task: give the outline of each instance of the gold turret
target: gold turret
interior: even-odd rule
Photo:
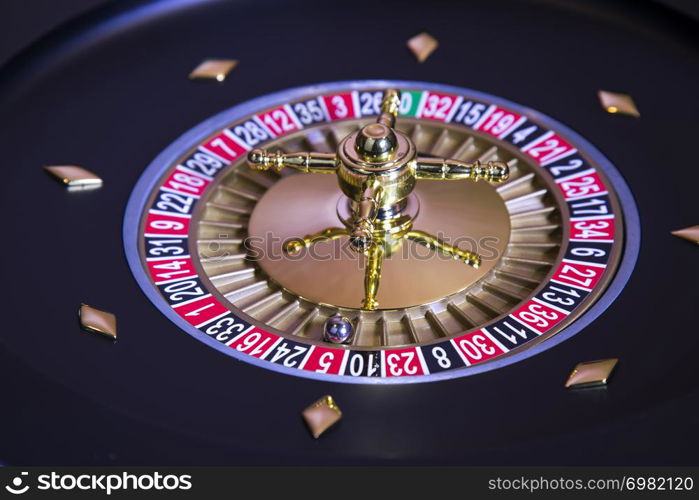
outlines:
[[[383,259],[388,256],[406,239],[434,249],[474,267],[479,267],[480,258],[477,254],[459,249],[427,233],[412,229],[413,216],[405,210],[407,200],[419,179],[488,181],[499,182],[507,180],[510,171],[504,162],[489,162],[484,165],[477,161],[470,163],[444,158],[420,157],[410,138],[394,128],[400,102],[400,92],[390,88],[384,92],[380,114],[376,121],[350,134],[341,141],[335,154],[306,152],[283,154],[254,150],[247,155],[250,168],[261,170],[289,168],[308,173],[335,173],[341,190],[351,202],[352,218],[345,222],[345,227],[327,228],[315,234],[287,241],[283,249],[290,254],[319,242],[348,236],[353,249],[363,254],[366,259],[363,307],[370,310],[378,308],[377,296]]]

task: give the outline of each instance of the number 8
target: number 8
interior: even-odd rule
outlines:
[[[451,362],[448,357],[446,351],[441,347],[436,347],[432,349],[432,354],[438,363],[441,368],[447,369],[451,367]]]

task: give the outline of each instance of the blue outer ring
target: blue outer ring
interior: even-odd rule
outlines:
[[[251,100],[215,115],[182,135],[154,159],[139,179],[130,197],[126,208],[123,229],[124,249],[129,266],[143,292],[162,314],[191,336],[215,349],[248,363],[285,374],[332,382],[368,384],[399,384],[437,381],[478,374],[512,364],[535,355],[568,339],[582,330],[606,310],[622,291],[635,266],[640,246],[640,220],[635,200],[623,177],[605,156],[579,134],[549,117],[529,108],[477,91],[453,86],[423,82],[386,80],[365,80],[327,83],[289,89]],[[199,144],[216,131],[249,114],[297,99],[338,91],[388,87],[429,89],[447,93],[467,95],[508,108],[533,118],[540,123],[569,137],[590,156],[606,175],[616,192],[625,221],[624,248],[620,264],[614,277],[600,298],[584,313],[563,331],[528,349],[504,358],[473,366],[433,374],[409,377],[357,377],[323,374],[282,366],[247,355],[214,340],[179,317],[154,287],[145,271],[138,250],[138,242],[140,221],[146,202],[165,170],[177,160],[183,152]]]

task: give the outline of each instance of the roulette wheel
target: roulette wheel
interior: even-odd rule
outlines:
[[[1,365],[6,387],[0,458],[12,464],[559,464],[696,464],[698,392],[693,360],[699,355],[695,316],[697,266],[696,231],[698,174],[691,164],[698,73],[695,21],[660,5],[617,2],[357,2],[207,1],[117,2],[75,19],[18,55],[3,69],[0,108],[5,121],[2,202],[7,225],[2,264],[5,286]],[[314,441],[305,427],[300,411],[326,393],[342,409],[342,420]],[[572,390],[563,386],[574,366],[599,359],[609,360],[589,381],[602,387]],[[69,164],[89,170],[48,169]]]

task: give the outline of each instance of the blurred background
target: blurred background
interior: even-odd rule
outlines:
[[[4,64],[12,57],[38,39],[63,23],[91,10],[112,4],[144,3],[140,0],[0,0],[0,66]],[[699,20],[699,0],[636,0],[628,3],[650,2],[660,4],[695,18]],[[554,3],[565,4],[567,0],[541,0],[541,3]],[[299,5],[304,2],[300,0]],[[596,0],[602,2],[605,0]]]

